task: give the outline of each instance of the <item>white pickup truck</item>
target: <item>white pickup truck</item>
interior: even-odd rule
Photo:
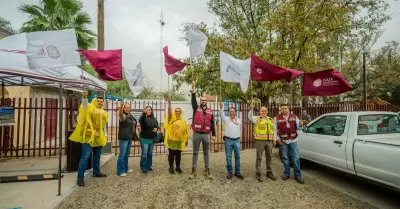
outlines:
[[[400,120],[399,115],[393,112],[338,112],[334,113],[325,114],[312,121],[299,132],[299,150],[301,158],[358,176],[392,187],[400,190]]]

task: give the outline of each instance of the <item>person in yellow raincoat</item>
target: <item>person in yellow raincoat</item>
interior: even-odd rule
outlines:
[[[180,174],[183,172],[180,167],[181,157],[181,153],[187,145],[188,143],[187,139],[188,135],[188,127],[186,121],[182,118],[183,112],[180,108],[175,108],[174,112],[172,112],[171,102],[171,98],[169,95],[168,102],[168,114],[164,121],[165,134],[164,143],[168,150],[169,151],[168,160],[170,168],[169,171],[172,175],[175,172],[173,164],[175,159],[176,165],[176,172]]]
[[[108,113],[104,109],[104,97],[98,97],[89,104],[87,97],[87,92],[83,90],[82,95],[82,103],[80,107],[77,121],[78,123],[74,131],[71,135],[69,139],[76,142],[82,143],[82,152],[78,168],[77,185],[81,186],[85,186],[84,178],[84,174],[86,170],[88,161],[93,150],[93,177],[106,177],[107,175],[100,172],[100,157],[102,148],[107,144],[106,126],[108,119]]]

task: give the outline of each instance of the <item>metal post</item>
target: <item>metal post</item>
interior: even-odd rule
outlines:
[[[367,111],[367,88],[366,81],[367,83],[366,74],[366,54],[368,53],[364,52],[363,53],[363,103],[364,111]]]
[[[163,44],[163,27],[165,24],[165,22],[163,20],[163,14],[161,11],[160,21],[159,19],[160,25],[160,74],[161,78],[160,87],[160,92],[162,92],[163,76]],[[169,89],[169,76],[167,76],[168,80],[168,91]]]
[[[61,179],[62,161],[62,136],[63,130],[62,132],[63,123],[62,125],[63,119],[63,105],[62,96],[63,91],[62,89],[63,87],[61,83],[59,85],[59,151],[59,157],[58,176],[58,196],[62,195],[61,194]]]

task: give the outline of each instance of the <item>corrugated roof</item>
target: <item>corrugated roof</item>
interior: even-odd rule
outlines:
[[[0,27],[0,33],[6,36],[10,36],[15,34],[11,32],[4,28]]]

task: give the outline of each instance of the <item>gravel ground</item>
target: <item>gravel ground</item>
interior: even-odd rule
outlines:
[[[255,208],[272,208],[276,209],[283,208],[288,208],[357,209],[368,209],[374,207],[317,182],[316,180],[303,176],[306,182],[304,186],[291,179],[285,182],[281,180],[276,181],[266,180],[260,184],[255,178],[255,150],[243,150],[241,154],[241,164],[242,174],[246,177],[244,181],[236,178],[232,180],[226,180],[225,153],[211,153],[211,159],[213,180],[206,179],[203,175],[203,169],[199,169],[197,178],[193,180],[188,180],[191,164],[191,155],[183,155],[182,160],[183,174],[169,174],[168,169],[167,156],[153,156],[153,167],[154,171],[148,174],[141,174],[138,167],[140,158],[130,158],[130,164],[135,171],[126,177],[119,177],[116,173],[116,163],[117,157],[114,157],[102,167],[102,171],[110,175],[104,179],[90,179],[85,187],[79,187],[58,208],[63,209],[77,208],[82,209],[90,208],[107,209],[122,208],[126,209],[143,208],[155,209],[160,208],[183,209],[208,208]],[[277,177],[282,173],[282,167],[274,150],[273,168]],[[204,168],[202,155],[200,154],[198,168]],[[265,166],[265,158],[262,165]]]

